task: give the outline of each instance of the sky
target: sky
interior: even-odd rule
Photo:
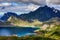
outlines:
[[[6,12],[14,12],[18,14],[23,14],[21,13],[25,14],[23,13],[29,13],[27,12],[33,11],[42,6],[47,5],[50,7],[53,7],[60,10],[60,0],[0,0],[0,15],[2,15]]]

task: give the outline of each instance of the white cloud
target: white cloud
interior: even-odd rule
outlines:
[[[5,0],[0,0],[0,2],[20,2],[27,3],[31,3],[39,5],[43,5],[42,4],[44,5],[45,4],[45,0],[7,0],[3,1]]]
[[[0,3],[0,6],[10,6],[12,4],[10,3]]]
[[[47,3],[58,4],[60,4],[60,0],[0,0],[0,2],[20,2],[27,3],[31,3],[39,5],[45,5]]]
[[[60,0],[46,0],[47,5],[50,7],[54,7],[56,9],[60,10]]]
[[[48,4],[49,7],[54,7],[56,9],[60,10],[60,5],[52,4]]]
[[[58,6],[56,5],[60,3],[60,1],[58,0],[7,0],[3,1],[5,0],[0,0],[0,2],[4,2],[5,3],[0,3],[0,5],[1,7],[2,6],[1,8],[0,6],[0,13],[1,12],[6,12],[10,11],[15,12],[27,12],[36,10],[39,6],[46,5],[47,3],[48,6],[58,8],[56,9],[60,8],[60,6]],[[2,9],[2,8],[4,6],[9,6],[4,8],[6,9]],[[12,4],[12,2],[13,2],[13,3]],[[18,3],[15,3],[16,2]],[[25,3],[27,4],[24,4]],[[35,4],[36,4],[36,5],[35,6]]]
[[[31,3],[27,5],[23,3],[4,3],[6,4],[2,3],[0,4],[1,6],[0,8],[0,12],[24,12],[22,13],[33,11],[35,10],[40,6],[32,4]],[[5,4],[3,5],[1,5],[1,4]],[[15,5],[16,4],[18,5]]]
[[[52,4],[60,4],[60,0],[46,0],[47,3]]]
[[[0,2],[0,6],[11,6],[11,5],[15,6],[20,5],[18,3],[14,2],[2,2],[1,4]]]

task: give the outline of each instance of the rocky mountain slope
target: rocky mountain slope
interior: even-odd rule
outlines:
[[[47,6],[44,6],[44,7],[39,7],[37,10],[34,11],[27,14],[21,14],[21,15],[18,15],[16,13],[8,12],[4,14],[3,17],[2,16],[0,20],[7,21],[11,22],[13,25],[22,26],[24,25],[24,26],[40,26],[46,23],[46,22],[51,23],[51,21],[53,21],[53,20],[57,20],[56,22],[60,22],[58,20],[60,20],[60,11],[54,8],[51,8]],[[52,19],[52,18],[54,18]],[[55,19],[56,18],[56,19]],[[55,22],[54,23],[55,23]]]

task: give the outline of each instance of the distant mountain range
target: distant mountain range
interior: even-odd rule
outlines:
[[[17,15],[16,13],[8,12],[3,15],[3,17],[1,17],[1,20],[7,21],[10,16],[14,16],[23,20],[32,21],[36,19],[43,22],[46,21],[47,21],[52,18],[55,17],[56,17],[60,18],[60,11],[54,8],[51,8],[47,6],[43,6],[45,7],[40,7],[36,10],[27,14],[25,14]]]

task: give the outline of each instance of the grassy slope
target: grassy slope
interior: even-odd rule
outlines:
[[[44,37],[54,39],[59,40],[60,38],[60,25],[57,25],[51,28],[50,28],[49,28],[45,30],[40,30],[40,32],[44,33],[42,34]],[[50,31],[48,30],[50,29]]]
[[[35,20],[32,22],[25,21],[12,16],[7,20],[12,23],[14,24],[12,25],[21,26],[31,26],[32,27],[39,26],[43,23],[38,21],[39,20]]]

